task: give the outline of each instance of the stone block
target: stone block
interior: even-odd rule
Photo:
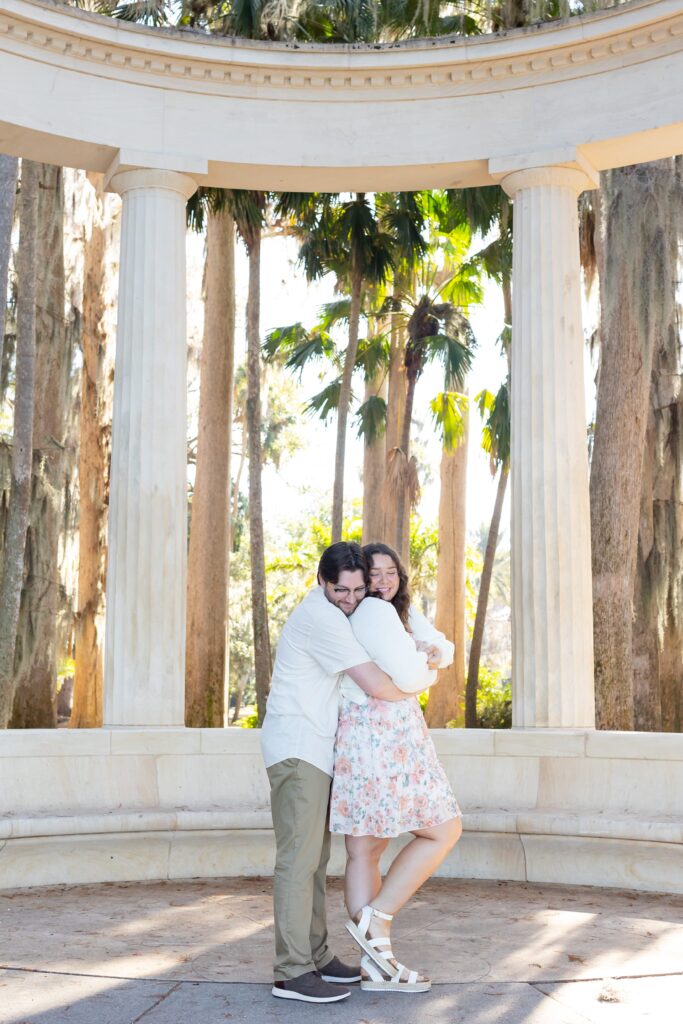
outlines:
[[[196,808],[221,808],[227,810],[256,810],[269,808],[270,802],[270,793],[267,776],[260,754],[238,756],[201,754],[182,756],[165,755],[157,758],[158,786],[161,806],[189,809]]]
[[[40,729],[30,730],[18,729],[16,730],[0,730],[0,758],[12,757],[79,756],[103,756],[110,753],[111,732],[106,729]],[[0,781],[6,769],[0,762]]]
[[[530,808],[535,806],[538,798],[538,758],[518,756],[511,757],[461,756],[442,755],[440,759],[464,814],[469,809],[505,809]]]
[[[154,758],[139,756],[115,758],[104,756],[52,756],[39,757],[18,757],[2,759],[0,780],[0,814],[25,816],[37,814],[71,813],[80,810],[105,812],[122,808],[158,807],[158,794]]]
[[[683,735],[666,733],[622,732],[596,731],[587,734],[586,745],[586,756],[592,758],[609,758],[647,760],[660,760],[683,761]]]
[[[495,755],[518,756],[528,756],[579,757],[584,755],[587,732],[583,730],[537,729],[513,729],[511,730],[496,730],[493,735]]]
[[[486,729],[431,729],[430,733],[436,749],[439,756],[451,756],[494,755],[494,739],[495,731]]]
[[[0,888],[62,884],[92,883],[167,878],[169,833],[147,833],[142,836],[126,834],[122,835],[34,838],[7,840],[0,850]]]
[[[239,756],[252,755],[260,755],[260,729],[246,729],[238,727],[229,727],[227,728],[207,728],[199,730],[201,741],[201,752],[207,754],[231,754]]]
[[[568,836],[537,836],[523,835],[522,839],[526,860],[528,880],[532,882],[624,888],[655,892],[683,893],[683,849],[677,844]]]
[[[485,879],[505,879],[521,881],[526,880],[526,873],[524,852],[519,836],[507,834],[485,833],[469,833],[465,832],[456,846],[436,872],[437,877]]]
[[[124,728],[111,729],[111,753],[115,755],[132,754],[149,754],[153,755],[174,754],[190,754],[199,753],[201,748],[200,731],[182,728],[163,727],[156,729],[146,728],[142,729]]]
[[[275,858],[275,842],[272,830],[247,830],[178,832],[172,837],[168,867],[168,878],[179,878],[272,875]]]
[[[611,811],[621,814],[637,814],[655,818],[661,815],[683,815],[683,761],[650,761],[624,760],[591,757],[568,760],[563,758],[541,758],[537,808],[562,809],[581,811]]]

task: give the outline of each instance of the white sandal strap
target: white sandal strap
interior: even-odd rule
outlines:
[[[361,969],[368,975],[370,980],[374,982],[382,982],[386,980],[386,976],[374,963],[369,957],[365,956],[361,958]]]
[[[383,951],[379,948],[383,946],[389,949],[391,948],[391,939],[388,937],[377,937],[379,938],[369,939],[367,941],[370,946],[376,949],[380,952]]]
[[[388,921],[392,921],[394,916],[393,914],[387,914],[378,910],[377,908],[370,906],[367,908],[370,909],[373,915],[383,920]]]

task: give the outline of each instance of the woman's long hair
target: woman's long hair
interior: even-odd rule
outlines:
[[[411,600],[410,596],[407,573],[397,553],[389,546],[379,541],[363,546],[362,550],[368,562],[369,568],[372,569],[372,557],[376,554],[388,556],[394,563],[398,571],[399,579],[399,587],[397,592],[390,602],[395,608],[404,627],[409,631],[408,619]],[[371,594],[370,596],[380,596]]]

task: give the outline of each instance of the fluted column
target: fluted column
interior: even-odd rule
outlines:
[[[594,705],[591,565],[587,445],[584,388],[584,339],[582,327],[577,199],[580,192],[595,185],[581,169],[557,166],[524,168],[502,178],[502,186],[514,200],[513,313],[511,364],[511,434],[513,698],[514,727],[594,727]]]
[[[197,185],[189,176],[164,170],[126,170],[113,175],[108,187],[122,195],[121,249],[114,396],[109,522],[105,653],[104,724],[108,726],[180,726],[184,721],[185,608],[186,576],[186,323],[185,204]]]

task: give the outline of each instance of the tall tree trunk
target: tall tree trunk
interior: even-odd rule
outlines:
[[[655,348],[641,486],[641,508],[638,541],[638,555],[634,601],[634,706],[635,728],[642,730],[670,730],[674,727],[683,676],[683,508],[681,491],[683,467],[683,400],[680,325],[675,292],[678,284],[677,247],[683,232],[683,183],[680,176],[682,159],[669,162],[670,220],[668,282],[672,292],[668,308],[672,318],[669,324],[664,323]]]
[[[16,375],[10,495],[0,593],[0,728],[7,728],[11,716],[15,693],[14,659],[24,565],[24,557],[30,504],[33,439],[33,415],[35,364],[36,249],[38,193],[38,166],[31,161],[24,159],[22,166],[20,213],[20,231],[17,272],[18,284]]]
[[[4,327],[7,292],[8,270],[11,251],[11,236],[16,193],[18,166],[17,158],[0,153],[0,288],[2,319],[0,326],[0,368],[3,362],[5,332]]]
[[[417,465],[416,460],[410,456],[410,438],[414,400],[417,377],[412,375],[408,378],[399,446],[391,452],[387,474],[388,490],[392,491],[395,504],[395,536],[394,545],[404,564],[408,565],[410,561],[410,521],[411,509],[418,496]]]
[[[79,480],[79,552],[73,702],[69,726],[79,728],[94,728],[102,725],[103,677],[103,617],[106,569],[106,522],[110,444],[111,387],[106,375],[107,334],[106,323],[106,257],[109,227],[108,220],[108,204],[99,184],[93,198],[90,231],[85,240],[84,263],[80,429],[78,474]]]
[[[462,720],[462,704],[465,686],[465,645],[466,641],[465,614],[466,534],[466,490],[468,439],[468,417],[465,413],[464,433],[455,450],[450,452],[444,447],[441,458],[438,539],[439,546],[437,574],[436,625],[456,646],[453,664],[439,673],[439,683],[430,692],[425,714],[427,725],[432,728],[444,728],[449,721],[455,720],[460,725]]]
[[[482,569],[469,658],[466,688],[465,721],[466,728],[475,728],[479,725],[476,710],[480,663],[489,594],[500,528],[500,523],[510,468],[501,467]]]
[[[226,723],[226,673],[230,528],[229,500],[235,317],[234,270],[235,224],[228,212],[209,212],[207,226],[206,287],[204,332],[200,363],[200,393],[197,462],[192,508],[188,564],[188,600],[186,658],[186,725],[193,727],[223,727]]]
[[[259,726],[264,718],[272,668],[266,591],[265,554],[262,495],[261,392],[260,328],[260,262],[261,240],[260,231],[255,230],[249,241],[249,283],[247,313],[247,416],[249,475],[249,508],[252,605],[252,618],[254,645],[255,682]]]
[[[363,510],[362,543],[366,544],[384,539],[383,493],[386,464],[385,453],[386,453],[385,434],[375,437],[371,443],[366,439],[364,445],[363,484]],[[377,378],[366,382],[365,393],[365,401],[374,396],[386,398],[387,389],[385,375],[380,371]]]
[[[45,164],[38,164],[39,188],[37,233],[38,270],[36,288],[36,352],[34,410],[34,449],[32,491],[26,554],[26,578],[21,603],[15,663],[17,685],[11,723],[14,728],[53,727],[56,723],[54,699],[58,667],[58,632],[63,623],[66,607],[65,595],[59,577],[59,547],[65,479],[64,445],[67,426],[66,419],[72,362],[73,330],[67,330],[64,313],[65,287],[63,231],[64,201],[62,168]]]
[[[398,551],[401,545],[397,530],[398,504],[395,491],[390,489],[386,483],[391,467],[398,456],[403,426],[407,388],[405,369],[405,356],[406,334],[405,326],[399,323],[398,317],[393,316],[391,321],[387,408],[385,489],[383,496],[384,524],[382,536],[383,540]],[[394,297],[401,293],[403,286],[400,281],[395,281]]]
[[[602,175],[601,190],[604,230],[600,275],[601,313],[601,347],[595,431],[590,484],[596,704],[596,723],[599,728],[623,730],[633,729],[633,603],[640,506],[640,480],[642,471],[653,355],[656,343],[671,322],[672,272],[669,189],[670,160],[613,170]]]
[[[332,513],[332,544],[342,540],[344,477],[345,461],[346,434],[351,395],[351,388],[358,347],[358,339],[362,289],[362,278],[360,268],[354,263],[352,271],[352,286],[348,344],[346,349],[338,409]]]

